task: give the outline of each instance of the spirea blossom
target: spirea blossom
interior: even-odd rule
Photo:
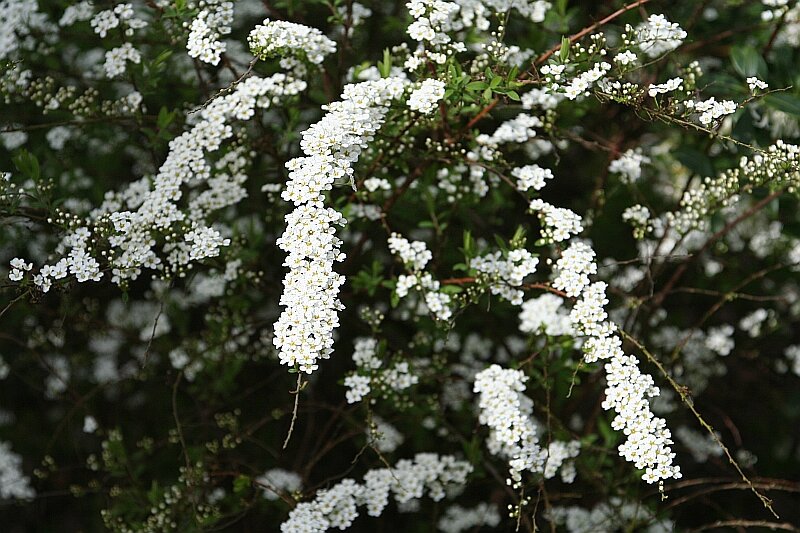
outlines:
[[[539,260],[526,249],[514,249],[505,254],[499,251],[494,252],[481,257],[474,258],[471,262],[471,267],[487,277],[489,281],[489,287],[492,294],[498,295],[515,305],[522,305],[524,291],[514,288],[521,286],[525,277],[534,273],[538,264]]]
[[[427,494],[434,501],[441,501],[446,495],[445,489],[462,486],[472,469],[469,463],[457,460],[452,456],[441,456],[430,453],[419,453],[412,460],[406,459],[398,461],[392,469],[385,468],[369,470],[364,476],[361,484],[348,477],[327,489],[319,490],[312,500],[299,503],[289,514],[289,518],[281,526],[282,533],[294,533],[298,532],[321,533],[334,528],[343,530],[348,528],[359,515],[358,507],[365,507],[368,515],[374,517],[380,516],[388,504],[390,495],[394,496],[395,503],[402,504],[420,498]]]
[[[638,181],[641,176],[641,168],[642,164],[646,164],[651,162],[650,158],[642,154],[640,149],[629,149],[616,159],[612,161],[609,167],[609,172],[621,175],[624,182],[631,183]]]
[[[672,23],[660,14],[651,14],[647,21],[637,26],[637,39],[640,49],[648,56],[652,58],[657,57],[678,47],[687,36],[686,32],[676,23]]]
[[[269,57],[299,55],[314,64],[320,64],[326,56],[336,51],[336,43],[323,35],[321,31],[315,28],[285,21],[265,19],[262,24],[255,27],[248,36],[248,43],[252,54],[263,60]]]
[[[443,81],[432,79],[427,79],[422,82],[421,86],[413,91],[409,97],[407,104],[411,110],[417,111],[423,114],[429,114],[435,110],[438,103],[444,97],[445,91],[445,85]]]
[[[327,114],[303,133],[301,146],[306,156],[288,161],[289,181],[281,196],[296,207],[286,218],[287,226],[277,245],[289,255],[284,263],[290,270],[284,279],[284,290],[279,303],[285,308],[275,325],[274,341],[282,364],[297,366],[303,372],[310,373],[318,367],[316,360],[328,358],[333,350],[332,332],[338,325],[338,312],[343,307],[337,296],[344,278],[332,270],[334,262],[343,260],[344,256],[340,251],[341,242],[334,234],[334,226],[347,223],[339,213],[322,205],[324,191],[330,190],[336,181],[352,177],[352,165],[368,139],[380,128],[389,103],[403,93],[405,82],[397,77],[345,86],[341,101],[328,105]]]
[[[134,48],[130,43],[124,43],[123,45],[106,52],[105,57],[104,69],[108,78],[113,78],[123,74],[126,70],[126,63],[129,61],[138,65],[141,61],[141,55],[139,51]]]
[[[538,441],[537,428],[531,416],[533,407],[533,401],[524,394],[526,377],[521,370],[506,369],[494,364],[476,375],[473,391],[479,395],[479,421],[490,428],[489,449],[494,454],[502,454],[509,458],[510,474],[515,483],[521,482],[521,476],[524,471],[537,472],[543,470],[544,458]]]

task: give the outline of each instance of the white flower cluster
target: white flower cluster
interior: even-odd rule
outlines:
[[[76,22],[89,20],[92,16],[94,12],[92,4],[89,0],[86,0],[70,5],[66,7],[64,12],[58,23],[62,27],[67,27],[76,23]]]
[[[265,499],[274,501],[279,499],[279,495],[283,493],[291,494],[302,490],[302,482],[301,478],[297,473],[279,468],[274,468],[269,470],[254,480],[263,487],[263,495]]]
[[[573,335],[573,330],[569,315],[563,305],[564,299],[555,294],[545,293],[540,296],[526,301],[522,305],[522,309],[519,315],[520,321],[519,330],[525,333],[537,333],[541,331],[550,336]]]
[[[546,180],[553,179],[553,172],[549,169],[540,167],[539,165],[534,164],[515,168],[511,170],[511,175],[517,178],[517,188],[521,191],[525,192],[532,188],[537,191],[542,189],[546,184]]]
[[[22,471],[22,457],[18,454],[13,452],[9,443],[0,441],[0,498],[5,500],[10,498],[25,499],[33,498],[35,495],[34,489],[30,486],[30,480]]]
[[[560,507],[553,507],[549,514],[549,519],[556,523],[563,523],[568,533],[587,533],[610,532],[624,530],[634,524],[650,524],[636,528],[643,533],[667,533],[675,531],[675,525],[667,519],[657,519],[641,501],[626,502],[617,497],[612,497],[607,501],[600,503],[590,510],[578,506]]]
[[[569,316],[576,334],[587,336],[583,346],[584,359],[588,364],[600,360],[608,361],[603,365],[606,372],[607,386],[602,407],[607,410],[612,409],[617,413],[611,425],[613,429],[623,431],[628,439],[618,447],[620,455],[634,464],[637,469],[645,469],[643,479],[649,483],[669,478],[681,478],[680,468],[672,464],[675,455],[669,446],[674,442],[664,420],[654,415],[647,399],[660,394],[651,376],[640,373],[637,358],[624,354],[620,338],[615,334],[616,326],[607,320],[608,316],[605,310],[607,285],[602,282],[589,283],[588,275],[597,271],[593,250],[581,243],[574,243],[563,254],[557,265],[558,276],[553,285],[563,289],[572,296],[579,292],[580,296]]]
[[[623,66],[626,66],[631,64],[635,64],[638,59],[638,56],[630,50],[625,50],[625,51],[618,53],[614,56],[614,62],[619,64]]]
[[[580,96],[587,95],[593,84],[602,79],[611,69],[611,65],[604,61],[595,64],[590,70],[583,72],[579,75],[571,80],[569,84],[563,87],[563,92],[569,100],[574,100]],[[557,86],[551,88],[555,90]]]
[[[409,26],[407,32],[412,39],[422,42],[426,41],[433,45],[443,45],[451,42],[451,38],[443,31],[451,19],[460,9],[458,4],[439,0],[413,0],[405,4],[414,20]]]
[[[223,239],[219,232],[215,229],[208,227],[197,228],[197,227],[185,234],[184,240],[192,245],[189,254],[191,260],[199,260],[208,257],[215,257],[219,255],[221,246],[228,246],[230,243],[230,239]]]
[[[734,101],[726,100],[719,102],[713,97],[707,100],[698,102],[687,100],[684,104],[687,108],[700,115],[698,119],[700,123],[707,126],[727,115],[734,113],[737,109],[737,105]]]
[[[709,329],[704,341],[706,347],[716,353],[722,356],[728,356],[735,346],[735,342],[733,338],[734,331],[734,327],[728,324],[724,324]]]
[[[12,281],[20,281],[23,279],[25,272],[29,272],[33,267],[32,263],[28,263],[20,258],[13,258],[10,262],[11,269],[9,273],[9,279]]]
[[[709,457],[720,457],[724,452],[713,437],[707,433],[701,433],[686,426],[680,426],[675,431],[675,436],[688,450],[694,460],[699,463],[703,463],[707,461]]]
[[[29,40],[30,27],[44,22],[44,15],[38,12],[38,4],[36,0],[6,0],[0,3],[0,61],[10,57],[21,46]]]
[[[402,391],[418,383],[419,378],[410,372],[409,365],[407,361],[399,361],[387,368],[383,369],[383,361],[377,357],[377,340],[372,338],[360,338],[355,341],[355,348],[353,359],[359,369],[345,378],[344,385],[349,389],[346,393],[346,401],[351,404],[358,402],[371,393],[373,389],[385,396],[391,393]]]
[[[549,243],[565,241],[573,235],[576,235],[583,231],[582,221],[580,216],[566,208],[559,208],[540,199],[533,199],[530,204],[530,211],[537,212],[542,227],[541,234],[544,241]]]
[[[739,329],[746,332],[751,338],[755,338],[761,336],[764,326],[771,314],[767,309],[759,308],[747,314],[739,321],[738,325]]]
[[[441,456],[431,453],[419,453],[411,460],[401,460],[392,468],[372,469],[365,474],[361,484],[347,477],[329,489],[318,491],[312,501],[299,503],[290,513],[288,520],[281,525],[282,533],[321,533],[334,528],[347,529],[359,515],[358,507],[365,506],[368,515],[374,517],[380,516],[388,504],[390,493],[398,505],[406,504],[422,497],[426,494],[435,501],[443,500],[448,490],[463,486],[472,468],[468,462],[456,460],[453,456]]]
[[[244,167],[248,161],[236,150],[229,151],[217,164],[217,175],[211,179],[214,168],[206,159],[206,154],[220,150],[223,142],[235,134],[228,120],[247,120],[254,115],[256,107],[267,108],[283,96],[296,94],[305,88],[305,82],[278,73],[268,78],[250,77],[240,83],[232,93],[216,99],[201,112],[200,119],[191,129],[171,141],[169,154],[154,178],[137,180],[120,193],[108,192],[102,206],[92,212],[86,224],[96,226],[94,231],[85,226],[76,227],[63,239],[57,251],[62,254],[68,250],[67,257],[52,265],[42,267],[40,275],[57,278],[65,264],[80,283],[90,280],[99,281],[103,275],[96,259],[90,255],[90,237],[110,225],[114,231],[107,237],[112,249],[107,255],[115,284],[136,279],[144,268],[185,275],[184,270],[193,260],[218,255],[220,247],[230,242],[222,238],[218,231],[206,226],[204,218],[207,213],[237,202],[247,195],[242,185],[246,179]],[[174,231],[175,224],[182,224],[187,233],[163,245],[166,257],[162,259],[155,252],[157,231]],[[205,181],[209,182],[209,189],[193,196],[185,212],[176,205],[183,196],[182,186],[186,185],[197,186]]]
[[[683,79],[679,77],[668,79],[664,84],[653,84],[649,86],[648,90],[648,94],[650,97],[654,97],[659,94],[665,94],[681,89],[683,86]]]
[[[447,508],[444,514],[437,524],[438,529],[445,533],[460,533],[464,531],[472,531],[478,529],[482,526],[487,526],[491,528],[497,527],[500,523],[501,517],[496,507],[488,503],[482,502],[470,509],[457,505],[453,505]]]
[[[352,164],[382,124],[390,103],[404,94],[405,82],[397,77],[346,85],[341,100],[326,106],[327,114],[318,122],[310,126],[302,135],[301,147],[306,156],[293,159],[286,164],[289,171],[289,181],[281,197],[297,206],[286,218],[287,228],[276,244],[289,255],[283,264],[291,269],[284,279],[284,290],[279,303],[285,308],[275,324],[273,341],[283,365],[296,366],[303,372],[310,373],[318,367],[316,360],[328,358],[333,350],[333,331],[338,325],[338,312],[342,307],[337,294],[345,278],[333,271],[333,262],[343,260],[344,254],[340,252],[341,241],[335,236],[334,226],[346,223],[340,213],[323,205],[324,193],[332,188],[337,180],[352,179]]]
[[[550,443],[547,448],[543,453],[545,457],[545,462],[543,475],[545,479],[552,479],[559,471],[561,479],[565,483],[573,483],[577,473],[573,459],[579,455],[580,451],[580,441],[574,440],[568,442],[556,440]]]
[[[257,25],[250,33],[248,37],[249,48],[252,54],[262,60],[275,56],[289,56],[300,55],[313,64],[317,65],[321,64],[326,56],[336,51],[336,43],[328,38],[318,29],[285,21],[265,19],[261,25]]]
[[[422,271],[432,258],[432,254],[427,248],[426,244],[421,241],[415,241],[411,242],[396,233],[393,233],[388,240],[388,246],[391,253],[399,257],[406,267],[415,272]]]
[[[526,377],[522,370],[505,369],[495,364],[476,374],[473,391],[479,394],[479,422],[491,428],[488,443],[489,451],[496,455],[501,454],[509,458],[510,475],[516,486],[521,482],[522,471],[539,472],[543,470],[545,457],[538,442],[537,428],[531,416],[533,408],[533,401],[524,394]]]
[[[367,429],[368,435],[380,453],[392,453],[404,442],[405,438],[394,426],[377,416],[372,417],[373,426]]]
[[[227,45],[221,41],[222,36],[230,33],[233,20],[233,2],[227,1],[213,0],[203,3],[204,7],[190,25],[190,30],[187,42],[187,48],[189,56],[212,65],[218,65],[221,59],[221,55],[226,51]]]
[[[624,209],[622,216],[622,220],[638,226],[646,226],[651,216],[649,209],[645,206],[638,204]]]
[[[412,91],[407,101],[408,108],[423,114],[429,114],[435,110],[438,104],[444,96],[445,92],[445,82],[434,79],[425,79],[419,87]]]
[[[649,57],[654,58],[677,48],[687,36],[686,32],[676,23],[672,23],[660,14],[651,14],[647,21],[639,25],[636,30],[637,43],[642,51]]]
[[[508,251],[506,255],[499,251],[493,252],[483,256],[475,258],[470,261],[470,267],[487,276],[490,282],[489,286],[491,293],[500,296],[515,305],[521,305],[523,301],[524,291],[514,288],[521,286],[525,277],[534,273],[539,262],[538,258],[533,256],[528,250],[520,248]]]
[[[125,43],[121,46],[113,49],[105,53],[105,58],[104,69],[108,78],[114,78],[125,73],[127,60],[138,65],[141,61],[141,53],[133,47],[131,43]]]
[[[621,175],[623,182],[632,183],[638,181],[641,176],[641,168],[642,164],[648,164],[651,162],[650,158],[642,154],[641,149],[630,149],[625,152],[618,158],[611,162],[609,166],[609,172]]]
[[[555,271],[557,275],[553,281],[553,287],[564,292],[570,297],[577,297],[590,282],[589,276],[597,273],[597,266],[595,262],[595,252],[590,246],[582,242],[572,242],[568,248],[562,252],[561,257],[557,260]]]
[[[93,29],[101,38],[105,38],[109,31],[122,26],[124,35],[128,37],[132,36],[135,30],[143,28],[147,26],[147,22],[134,16],[133,4],[129,3],[118,4],[112,9],[104,10],[99,12],[92,17],[90,23]],[[70,13],[69,21],[74,18],[73,22],[81,19],[84,13],[81,9],[76,12]],[[67,13],[63,14],[66,18]]]
[[[390,251],[401,259],[406,267],[413,272],[409,275],[405,274],[398,276],[395,291],[398,297],[403,298],[407,296],[412,289],[418,290],[423,293],[427,310],[440,320],[445,321],[452,317],[451,300],[450,295],[440,291],[440,282],[432,278],[431,273],[421,272],[433,256],[427,249],[426,244],[418,240],[411,243],[398,234],[393,233],[389,240]]]
[[[791,364],[790,368],[793,373],[799,377],[800,377],[800,345],[790,345],[785,349],[784,354],[786,358]]]

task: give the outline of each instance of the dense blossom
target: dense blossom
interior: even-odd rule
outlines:
[[[742,495],[780,518],[752,517],[765,527],[788,527],[798,516],[778,472],[796,466],[796,411],[783,408],[800,375],[800,284],[800,107],[793,63],[800,44],[800,4],[790,0],[664,4],[556,2],[541,0],[406,0],[402,2],[203,0],[74,1],[58,7],[36,0],[0,0],[0,195],[0,274],[3,278],[0,379],[9,402],[0,406],[0,493],[9,529],[105,529],[118,533],[249,527],[283,531],[374,530],[665,531],[749,523],[752,504],[728,508],[729,493],[706,490],[719,479],[741,478]],[[758,433],[766,414],[777,418],[769,436]],[[756,466],[776,478],[772,484],[755,483]]]

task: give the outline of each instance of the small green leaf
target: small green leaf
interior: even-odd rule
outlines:
[[[569,38],[563,35],[561,43],[561,47],[559,51],[559,56],[562,62],[566,62],[569,57],[571,44]]]
[[[516,91],[511,90],[506,93],[506,94],[509,98],[515,101],[520,101],[521,99],[519,95]]]
[[[240,495],[246,492],[251,485],[251,477],[241,474],[233,481],[233,490],[235,494]]]
[[[734,46],[731,50],[731,59],[734,69],[743,77],[757,76],[762,79],[766,77],[767,70],[767,66],[765,61],[758,51],[749,46],[740,45]]]

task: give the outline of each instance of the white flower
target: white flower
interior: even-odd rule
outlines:
[[[130,61],[137,64],[141,63],[141,54],[129,43],[125,43],[121,46],[113,49],[105,53],[105,61],[104,68],[108,78],[114,78],[124,73],[126,69],[126,62]]]
[[[768,88],[768,84],[762,81],[756,77],[749,77],[745,80],[751,92],[754,93],[758,90],[765,90]]]
[[[511,174],[517,178],[517,188],[522,191],[526,191],[532,188],[537,191],[542,189],[546,184],[546,180],[553,179],[553,174],[551,170],[534,164],[512,169]]]
[[[620,174],[626,183],[632,183],[638,181],[641,176],[641,165],[646,164],[651,162],[650,158],[642,154],[640,149],[630,149],[625,152],[618,158],[611,162],[609,166],[609,172]]]
[[[429,114],[435,110],[438,103],[444,97],[445,91],[445,83],[439,80],[431,79],[427,79],[422,82],[421,86],[413,91],[408,99],[407,104],[412,110],[417,111],[423,114]]]
[[[686,32],[676,23],[671,23],[662,14],[653,14],[649,16],[648,20],[637,27],[637,41],[641,50],[647,55],[652,58],[659,56],[678,47],[687,36]]]

